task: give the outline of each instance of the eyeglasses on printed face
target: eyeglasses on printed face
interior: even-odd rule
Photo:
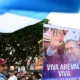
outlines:
[[[65,50],[67,53],[70,49],[72,51],[76,48],[78,47],[68,47],[70,48],[65,48]]]

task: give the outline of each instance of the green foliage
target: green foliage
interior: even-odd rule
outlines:
[[[39,53],[39,46],[38,42],[41,38],[42,39],[43,28],[43,24],[46,23],[48,23],[48,19],[46,19],[34,25],[28,26],[27,26],[24,28],[17,31],[13,33],[8,34],[6,33],[7,34],[0,33],[0,57],[1,57],[5,58],[8,62],[9,67],[11,65],[13,65],[17,62],[21,64],[19,65],[24,64],[24,66],[27,62],[28,58],[28,56],[32,56],[34,60],[34,58],[37,54],[38,57]]]

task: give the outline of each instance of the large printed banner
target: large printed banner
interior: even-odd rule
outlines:
[[[80,32],[79,30],[67,28],[59,26],[52,25],[46,24],[44,24],[43,35],[43,69],[42,76],[43,74],[42,80],[80,80]]]

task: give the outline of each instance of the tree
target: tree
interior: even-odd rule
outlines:
[[[41,38],[42,40],[43,29],[43,25],[44,23],[48,23],[48,19],[46,19],[36,24],[29,26],[27,26],[24,28],[14,32],[15,33],[0,33],[0,57],[1,57],[5,58],[8,62],[8,67],[17,63],[17,62],[20,63],[21,66],[22,64],[26,66],[26,64],[28,60],[29,56],[33,56],[32,57],[31,63],[34,59],[34,57],[39,55],[39,47],[38,42]]]

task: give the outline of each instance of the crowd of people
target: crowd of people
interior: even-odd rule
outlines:
[[[0,59],[0,80],[41,80],[43,78],[48,78],[59,77],[58,75],[58,71],[48,71],[47,68],[47,64],[58,64],[59,67],[62,64],[72,64],[76,63],[80,64],[80,45],[79,41],[80,41],[79,39],[80,35],[75,32],[64,30],[54,29],[46,28],[44,29],[43,38],[43,51],[42,49],[43,57],[43,64],[41,63],[42,59],[41,57],[40,62],[40,64],[43,65],[43,69],[42,73],[37,72],[37,71],[31,73],[31,75],[29,71],[29,73],[27,72],[19,71],[21,72],[16,72],[13,70],[11,70],[7,72],[7,61],[5,59],[1,58]],[[79,74],[80,74],[80,72],[77,71],[79,70],[76,70],[72,71],[72,76],[76,76],[80,76]],[[74,33],[74,37],[73,35]],[[79,36],[76,36],[77,35]]]
[[[41,79],[41,75],[40,72],[36,71],[35,71],[31,73],[29,71],[29,73],[24,71],[20,71],[20,72],[12,70],[8,71],[7,62],[5,59],[1,58],[0,59],[0,80],[40,80]]]

